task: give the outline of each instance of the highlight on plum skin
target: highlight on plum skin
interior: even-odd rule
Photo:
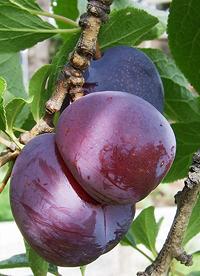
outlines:
[[[59,120],[56,132],[56,142],[63,159],[70,170],[74,177],[87,193],[99,202],[110,204],[123,204],[134,203],[146,197],[162,180],[169,170],[175,157],[176,143],[174,134],[168,122],[157,109],[143,99],[125,92],[104,91],[100,93],[93,93],[80,99],[65,109]]]
[[[158,110],[162,113],[164,108],[164,91],[162,82],[159,74],[156,67],[147,55],[140,50],[136,48],[125,46],[116,46],[106,50],[102,55],[100,59],[92,61],[88,69],[85,71],[84,76],[85,80],[84,89],[86,95],[94,92],[109,91],[125,91],[133,95],[139,96],[150,103]]]
[[[17,159],[14,168],[11,179],[10,194],[10,199],[12,211],[16,222],[23,236],[33,249],[42,257],[49,262],[59,266],[79,266],[87,264],[93,261],[103,254],[112,249],[120,240],[128,230],[134,216],[135,208],[133,205],[101,205],[86,193],[72,175],[61,157],[58,149],[55,143],[55,134],[44,134],[35,138],[26,145]]]

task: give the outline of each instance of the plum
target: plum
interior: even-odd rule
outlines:
[[[55,134],[44,134],[35,138],[25,146],[15,164],[11,179],[10,198],[12,211],[17,224],[24,237],[33,249],[46,260],[56,265],[63,266],[78,266],[87,264],[93,261],[102,254],[112,249],[120,240],[127,231],[133,219],[135,210],[133,205],[102,205],[97,202],[86,193],[72,175],[61,157],[55,142]]]
[[[162,113],[164,104],[163,101],[164,96],[163,87],[160,77],[155,66],[149,58],[141,51],[135,48],[124,46],[118,46],[109,49],[105,51],[100,59],[92,61],[90,67],[86,70],[84,75],[85,79],[84,90],[85,94],[89,94],[93,92],[106,91],[122,91],[130,93],[140,97],[152,104],[156,108]]]
[[[99,202],[110,204],[125,204],[134,203],[142,199],[146,196],[159,184],[170,168],[175,156],[176,143],[174,134],[168,122],[159,111],[146,101],[141,98],[128,93],[111,91],[105,91],[100,93],[93,93],[82,98],[73,103],[64,110],[59,119],[56,132],[56,141],[59,151],[67,166],[77,181],[89,195]]]

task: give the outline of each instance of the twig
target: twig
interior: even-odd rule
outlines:
[[[0,167],[1,167],[7,163],[8,162],[12,160],[15,160],[17,156],[18,156],[20,152],[19,150],[14,150],[16,151],[12,152],[9,150],[0,154]]]
[[[175,198],[177,205],[177,209],[175,217],[169,233],[167,238],[160,252],[155,260],[151,265],[146,268],[145,272],[140,272],[136,274],[139,276],[162,276],[167,275],[171,263],[174,258],[181,262],[183,264],[187,266],[192,266],[192,256],[187,254],[183,249],[182,244],[185,232],[187,228],[192,211],[198,199],[200,191],[200,151],[199,151],[193,155],[193,159],[192,166],[190,167],[187,180],[185,181],[185,185],[182,191],[178,192]]]
[[[83,91],[82,87],[84,83],[83,73],[85,69],[90,65],[90,61],[96,52],[96,48],[97,38],[100,28],[101,24],[107,20],[110,9],[110,5],[112,4],[112,0],[88,0],[87,13],[83,14],[80,19],[79,24],[82,30],[82,32],[79,40],[74,51],[73,52],[70,57],[69,62],[62,70],[58,79],[55,91],[52,97],[47,101],[46,106],[46,113],[44,117],[35,125],[31,131],[24,133],[20,136],[20,142],[25,144],[35,136],[42,133],[47,132],[53,132],[53,114],[61,109],[61,107],[67,93],[69,93],[73,101],[83,96]]]
[[[1,136],[0,137],[0,144],[4,145],[5,146],[11,150],[11,151],[15,151],[16,149],[16,144],[15,143],[8,140]]]
[[[1,194],[7,184],[8,181],[11,175],[13,166],[14,165],[14,161],[12,160],[9,165],[9,168],[0,186],[0,192]]]

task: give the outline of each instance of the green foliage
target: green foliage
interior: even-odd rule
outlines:
[[[68,35],[68,37],[60,48],[58,52],[54,57],[52,61],[52,69],[49,77],[48,84],[48,93],[51,95],[53,92],[55,88],[56,82],[59,74],[64,65],[67,63],[68,57],[68,56],[75,46],[78,40],[79,36],[79,34],[74,34],[76,35]]]
[[[187,89],[184,87],[179,85],[172,81],[173,80],[162,78],[164,79],[162,79],[165,91],[165,113],[167,117],[173,121],[178,122],[184,122],[186,123],[196,121],[200,121],[200,98],[193,94]],[[178,107],[177,109],[177,105],[178,103]],[[190,115],[193,114],[192,116]]]
[[[140,9],[145,11],[153,16],[157,17],[158,21],[158,23],[154,26],[138,40],[137,44],[138,44],[143,41],[148,40],[152,40],[158,38],[166,31],[167,27],[167,18],[166,13],[165,13],[162,11],[158,11],[145,8],[144,5],[139,5],[141,4],[134,2],[136,1],[128,0],[117,0],[119,1],[114,1],[112,5],[112,9],[116,9],[118,10],[123,9],[128,7],[132,7]]]
[[[192,214],[190,218],[186,233],[185,234],[183,244],[185,244],[189,241],[200,232],[200,221],[199,217],[200,211],[200,196],[192,212]],[[200,261],[200,258],[199,259]]]
[[[162,219],[158,222],[156,222],[154,212],[154,207],[149,207],[145,209],[141,211],[141,212],[136,218],[133,222],[128,232],[123,240],[123,245],[130,245],[134,247],[138,244],[142,244],[153,253],[154,257],[157,254],[156,249],[156,237],[157,237],[160,226]]]
[[[4,190],[1,194],[0,197],[0,222],[3,221],[9,221],[13,220],[13,218],[10,206],[9,195],[9,185],[7,185]],[[4,166],[4,167],[0,169],[0,181],[2,180],[4,176],[7,169],[7,166]]]
[[[1,261],[0,262],[0,269],[20,268],[30,267],[30,263],[29,262],[26,254],[22,253],[23,254],[15,255],[13,256],[8,259]],[[59,274],[57,266],[50,264],[47,265],[48,269],[48,273],[49,272],[54,275],[59,276]],[[41,273],[41,270],[38,270],[37,266],[34,270],[35,276],[39,276],[46,275],[43,271]],[[46,268],[45,269],[45,270],[47,274]],[[34,257],[34,255],[31,256]],[[40,274],[35,274],[38,273]]]
[[[131,46],[136,45],[140,42],[142,37],[158,23],[158,19],[152,16],[146,12],[138,9],[129,7],[121,10],[112,12],[109,20],[101,29],[99,36],[99,41],[101,49],[105,49],[113,46],[122,45],[126,45]]]
[[[8,259],[1,261],[0,262],[0,269],[18,268],[23,267],[28,267],[28,262],[27,258],[25,254],[18,254],[20,255],[15,255],[11,257]]]
[[[200,17],[200,12],[199,14],[200,6],[200,0],[173,0],[170,8],[170,12],[168,25],[169,43],[171,51],[176,62],[185,75],[190,81],[197,91],[200,92],[200,57],[199,53],[200,37],[199,27]]]
[[[29,265],[32,271],[35,276],[46,276],[48,271],[49,264],[34,251],[25,241],[26,253],[26,254],[29,264]]]
[[[14,97],[21,97],[25,98],[26,94],[23,82],[22,73],[21,63],[20,58],[20,54],[18,53],[1,53],[1,50],[0,53],[0,76],[2,76],[7,82],[7,90],[5,94],[5,101],[7,101],[13,98]]]
[[[175,63],[173,59],[169,57],[162,51],[158,49],[153,49],[147,48],[149,49],[141,49],[143,52],[147,54],[152,61],[153,61],[157,68],[162,79],[163,78],[169,79],[171,80],[177,84],[178,84],[187,88],[188,86],[188,82],[182,73],[178,68]]]
[[[0,79],[0,96],[3,95],[4,91],[5,92],[7,85],[6,80],[5,82],[5,78],[4,80],[1,76]]]
[[[199,133],[200,126],[200,122],[192,122],[188,123],[178,123],[172,124],[172,127],[176,135],[177,145],[177,150],[175,160],[173,165],[166,177],[164,181],[167,182],[172,182],[178,179],[182,179],[183,178],[187,175],[190,164],[191,166],[192,157],[193,153],[200,148],[200,131]]]
[[[38,42],[48,38],[56,34],[56,29],[51,25],[35,15],[30,14],[28,11],[21,9],[16,6],[4,3],[5,2],[0,2],[0,52],[16,52],[33,46]]]
[[[5,131],[6,129],[7,122],[6,121],[5,107],[4,100],[4,93],[6,89],[7,85],[6,81],[2,78],[0,78],[0,130]]]
[[[52,1],[57,3],[57,6],[53,5],[53,10],[55,14],[58,14],[70,19],[75,20],[78,18],[79,14],[77,0],[64,0],[66,1],[60,0],[55,0],[57,1]],[[68,28],[72,27],[72,26],[63,22],[57,20],[56,22],[59,28]]]
[[[20,5],[26,8],[37,10],[41,10],[39,6],[36,2],[36,0],[0,0],[0,4],[9,4],[15,6],[19,7],[18,6]]]
[[[7,124],[6,129],[6,133],[7,133],[12,137],[14,136],[13,129],[15,121],[17,117],[22,110],[25,105],[25,104],[29,104],[32,100],[33,99],[27,100],[27,101],[21,98],[16,98],[11,101],[5,106],[6,118]]]
[[[177,144],[177,151],[175,160],[171,169],[167,176],[165,177],[164,182],[171,182],[181,178],[186,177],[188,170],[189,166],[191,163],[193,153],[197,150],[200,145],[198,131],[200,120],[200,97],[188,90],[189,85],[183,74],[181,72],[176,66],[174,61],[159,50],[153,49],[142,49],[152,60],[155,64],[159,72],[164,86],[165,96],[165,113],[169,120],[178,123],[172,125],[174,131],[176,136]],[[197,137],[191,138],[195,135],[197,134]]]
[[[32,77],[29,83],[29,95],[34,98],[31,104],[31,110],[33,117],[37,123],[44,113],[45,107],[45,103],[49,97],[50,96],[47,92],[46,88],[46,83],[48,78],[51,71],[51,65],[45,65],[39,69]]]
[[[193,253],[193,265],[191,266],[187,266],[183,265],[179,262],[178,261],[174,261],[175,266],[175,270],[180,273],[176,274],[175,275],[194,276],[199,276],[200,274],[200,251]]]

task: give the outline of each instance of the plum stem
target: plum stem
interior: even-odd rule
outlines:
[[[65,65],[58,78],[55,90],[52,96],[46,103],[46,112],[44,117],[28,132],[22,133],[20,137],[20,143],[25,144],[37,135],[47,132],[53,132],[52,120],[53,122],[53,116],[56,112],[60,111],[63,102],[67,93],[69,94],[72,101],[74,101],[78,99],[84,95],[82,87],[84,83],[83,72],[90,64],[91,59],[95,56],[97,45],[97,39],[101,24],[107,21],[110,11],[110,7],[113,1],[111,0],[89,0],[87,7],[87,12],[80,17],[79,24],[82,30],[80,37],[76,46],[69,58],[69,62]]]
[[[83,266],[80,266],[81,275],[84,276],[85,276],[86,266],[87,265]]]
[[[198,199],[200,191],[200,150],[194,154],[193,159],[192,166],[190,167],[187,179],[185,181],[185,185],[183,190],[178,192],[175,197],[175,201],[177,205],[177,210],[170,230],[166,240],[161,250],[156,258],[151,265],[147,267],[145,271],[137,273],[137,276],[162,276],[166,275],[170,268],[171,264],[174,258],[179,261],[183,264],[187,266],[192,266],[192,256],[187,254],[184,250],[182,246],[185,232],[186,232],[190,217],[193,209]]]
[[[97,41],[96,47],[96,51],[94,59],[95,57],[95,61],[96,60],[100,59],[102,56],[102,55],[99,43]]]

